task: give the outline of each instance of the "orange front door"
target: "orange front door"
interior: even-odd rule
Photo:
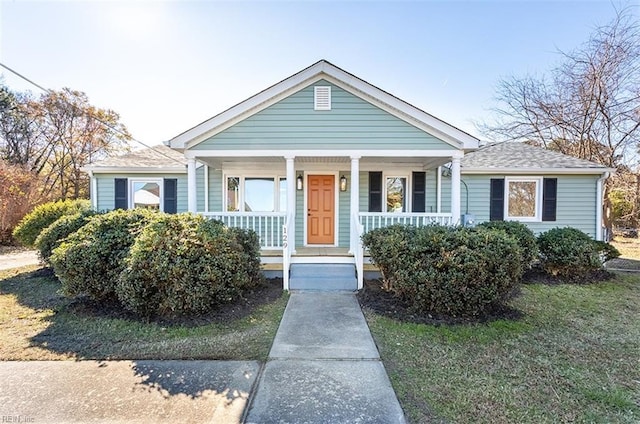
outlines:
[[[334,244],[335,194],[335,177],[332,175],[310,175],[308,178],[308,194],[307,205],[308,209],[307,222],[307,244]]]

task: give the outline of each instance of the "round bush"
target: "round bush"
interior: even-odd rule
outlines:
[[[13,232],[13,237],[23,245],[31,247],[41,232],[50,225],[62,216],[67,215],[72,215],[82,211],[90,209],[90,202],[87,200],[65,200],[63,201],[49,202],[36,207],[19,222]]]
[[[247,287],[255,285],[259,280],[260,273],[259,244],[255,233],[225,227],[222,223],[191,214],[165,215],[148,225],[137,238],[126,260],[126,267],[120,275],[117,291],[118,298],[125,308],[146,316],[158,315],[172,316],[208,312],[218,305],[236,299]]]
[[[118,210],[94,216],[81,228],[69,236],[58,247],[53,250],[50,261],[55,273],[61,281],[63,291],[67,296],[72,296],[84,294],[96,300],[110,299],[115,300],[115,288],[118,278],[124,267],[124,258],[129,254],[129,249],[138,233],[150,222],[158,217],[160,213],[142,209]]]
[[[432,314],[454,317],[474,317],[483,315],[493,308],[504,303],[508,299],[519,282],[522,272],[522,259],[521,250],[514,238],[501,231],[494,231],[483,228],[450,228],[434,226],[418,227],[395,226],[373,231],[363,237],[363,242],[370,252],[373,262],[377,264],[384,263],[385,269],[384,279],[391,279],[390,290],[411,304],[415,312],[423,315]]]
[[[92,210],[86,210],[72,215],[64,215],[55,221],[41,232],[34,242],[34,246],[38,249],[41,259],[48,264],[53,250],[67,237],[78,230],[86,224],[92,216],[98,213]]]
[[[523,260],[523,271],[531,267],[531,266],[538,258],[539,253],[538,248],[537,239],[534,233],[523,223],[515,221],[490,221],[479,224],[478,227],[494,230],[501,230],[514,238],[520,246]]]
[[[575,228],[567,227],[552,229],[539,235],[538,239],[541,266],[549,274],[563,278],[569,281],[575,281],[585,277],[592,272],[602,268],[603,263],[600,254],[600,249],[598,245],[590,236]]]

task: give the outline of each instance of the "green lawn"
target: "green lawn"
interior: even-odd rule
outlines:
[[[56,278],[40,271],[36,265],[0,272],[0,360],[52,360],[85,359],[249,359],[264,360],[267,356],[287,301],[286,294],[271,302],[260,306],[244,317],[236,319],[220,319],[200,324],[170,325],[104,315],[88,310],[59,294],[60,285]]]
[[[441,326],[401,323],[365,310],[365,314],[396,392],[411,422],[490,423],[640,423],[640,275],[619,275],[615,281],[588,285],[524,285],[521,296],[512,301],[512,306],[523,312],[523,318],[517,321],[498,321],[477,325]]]

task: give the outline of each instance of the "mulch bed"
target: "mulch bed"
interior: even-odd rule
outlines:
[[[214,323],[223,324],[247,317],[262,305],[273,302],[282,296],[282,278],[266,279],[263,284],[244,293],[242,297],[235,302],[219,305],[215,310],[208,313],[195,316],[168,318],[159,317],[147,319],[136,314],[125,310],[116,302],[98,302],[85,297],[79,297],[72,300],[66,309],[76,314],[95,317],[116,318],[131,320],[151,322],[167,326],[179,326],[192,327]]]

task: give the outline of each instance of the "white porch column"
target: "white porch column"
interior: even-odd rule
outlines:
[[[351,183],[350,190],[351,188],[350,199],[350,219],[349,217],[350,227],[354,224],[352,220],[354,216],[358,220],[359,208],[359,162],[360,156],[351,156]],[[354,237],[350,237],[350,253],[354,255],[358,246],[359,240],[354,240]],[[351,230],[350,235],[354,235],[353,229]]]
[[[454,157],[451,163],[451,212],[453,219],[453,224],[458,224],[461,218],[461,187],[460,189],[461,181],[460,158]]]
[[[193,213],[197,212],[197,200],[196,177],[196,163],[195,158],[189,158],[187,161],[187,174],[188,196],[188,211]]]
[[[441,213],[442,209],[442,201],[441,197],[442,191],[442,167],[438,165],[437,169],[436,182],[437,187],[436,202],[436,213]]]
[[[204,163],[204,212],[209,212],[209,165],[206,163]]]
[[[295,238],[296,192],[295,158],[295,156],[285,157],[286,163],[287,197],[287,206],[286,204],[287,217],[291,220],[287,223],[289,250],[290,252],[295,253]]]

